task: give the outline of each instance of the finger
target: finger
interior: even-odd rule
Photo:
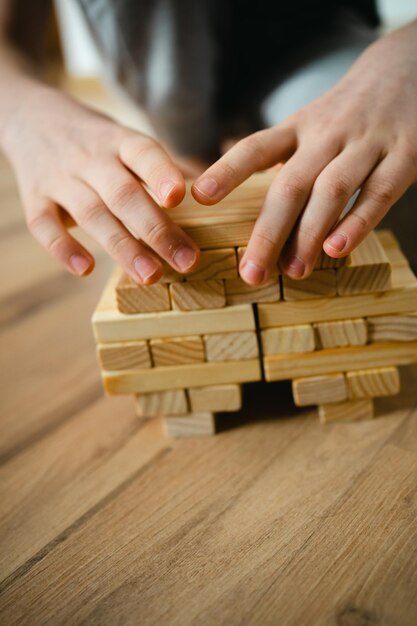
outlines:
[[[353,208],[337,225],[333,231],[325,241],[323,247],[326,253],[335,258],[341,257],[351,252],[382,219],[392,206],[415,180],[415,172],[412,160],[407,158],[404,154],[397,152],[391,152],[375,169],[364,184]]]
[[[121,161],[147,185],[166,208],[176,206],[183,198],[185,194],[185,183],[183,175],[162,146],[152,138],[137,134],[123,141],[120,147],[119,154]]]
[[[179,272],[189,272],[197,265],[199,258],[199,250],[190,237],[168,218],[166,213],[158,206],[141,185],[123,165],[116,161],[107,161],[92,165],[86,173],[85,177],[91,188],[96,190],[103,202],[110,210],[128,229],[136,238],[141,239]]]
[[[45,199],[30,207],[27,219],[27,223],[30,231],[37,241],[59,262],[66,267],[68,271],[77,276],[84,276],[90,273],[94,267],[94,259],[90,253],[77,241],[69,234],[60,218],[60,210],[58,206],[49,200]]]
[[[223,198],[253,173],[271,167],[281,161],[286,161],[296,149],[296,136],[293,128],[284,126],[279,126],[257,132],[236,143],[230,150],[215,163],[201,176],[196,180],[192,187],[192,193],[196,200],[203,204],[214,204]]]
[[[318,152],[305,152],[300,149],[283,167],[272,183],[267,193],[245,253],[241,261],[239,270],[243,279],[250,284],[259,284],[268,278],[271,268],[275,266],[280,253],[309,197],[314,181],[320,172],[334,155],[331,151],[327,152],[324,148]]]
[[[96,193],[85,184],[80,181],[73,181],[65,189],[58,192],[59,202],[73,217],[78,224],[103,247],[114,260],[130,275],[132,279],[141,284],[152,284],[160,278],[163,270],[162,265],[158,258],[142,244],[135,239],[126,229],[110,212]]]
[[[348,145],[319,175],[314,183],[311,195],[287,246],[280,264],[282,268],[291,278],[300,279],[309,275],[313,269],[322,248],[324,240],[337,221],[351,197],[357,190],[377,164],[380,152],[378,147],[371,148],[365,143],[359,145],[355,142]]]

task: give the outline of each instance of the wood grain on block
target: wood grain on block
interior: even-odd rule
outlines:
[[[349,264],[337,270],[337,294],[344,295],[383,291],[389,289],[391,285],[391,268],[388,257],[383,247],[375,233],[371,232],[350,255]]]
[[[315,350],[315,338],[313,326],[307,324],[273,328],[261,331],[261,338],[262,350],[264,355],[273,355],[295,353],[309,352]]]
[[[184,276],[186,281],[218,279],[232,279],[237,277],[237,261],[235,247],[209,250],[202,250],[200,254],[200,263],[196,270]]]
[[[388,396],[397,394],[400,390],[400,377],[398,368],[394,366],[390,367],[378,368],[347,372],[346,377],[348,388],[349,398],[353,399],[357,399]]]
[[[167,311],[171,309],[168,287],[167,285],[159,283],[151,285],[137,285],[128,275],[123,275],[120,280],[116,288],[117,309],[122,313],[129,314],[145,312],[152,312]]]
[[[322,298],[310,301],[284,302],[277,304],[259,304],[257,308],[260,327],[265,328],[296,324],[309,323],[367,316],[374,316],[417,311],[417,280],[411,271],[407,271],[404,277],[404,267],[392,269],[392,288],[384,292],[343,296],[335,298]]]
[[[205,355],[202,337],[198,336],[188,336],[184,337],[164,338],[150,339],[150,348],[152,356],[152,360],[155,367],[196,363],[200,363],[205,361]]]
[[[310,300],[310,299],[326,297],[334,297],[336,294],[336,270],[332,269],[324,269],[320,270],[314,270],[310,276],[301,280],[295,280],[285,275],[282,276],[283,298],[286,301]]]
[[[347,385],[345,377],[342,372],[337,374],[321,375],[294,379],[292,382],[292,390],[294,402],[297,406],[304,406],[334,402],[340,402],[348,399]]]
[[[242,332],[215,334],[204,335],[204,339],[207,361],[234,361],[246,359],[252,359],[258,357],[259,353],[257,337],[255,332],[251,331]]]
[[[367,344],[367,324],[365,319],[361,318],[355,319],[350,319],[326,322],[321,322],[314,325],[316,336],[317,348],[328,348],[361,345]]]
[[[247,248],[247,246],[241,246],[237,248],[237,257],[238,267],[239,265],[241,260]],[[277,266],[276,266],[270,270],[269,275],[270,277],[274,277],[279,275],[280,274],[279,270]]]
[[[408,341],[417,340],[417,313],[409,313],[411,314],[369,317],[368,320],[368,333],[370,342],[393,341]]]
[[[225,223],[187,227],[183,229],[201,249],[213,249],[237,246],[243,246],[247,244],[251,236],[254,227],[255,221],[244,221],[233,223]]]
[[[165,431],[168,436],[174,438],[186,438],[208,436],[214,435],[216,428],[214,415],[208,412],[195,413],[179,416],[166,416],[164,419]]]
[[[121,370],[150,368],[152,366],[149,348],[146,341],[137,341],[135,342],[125,342],[109,344],[99,344],[97,347],[97,353],[101,367],[105,370]]]
[[[225,280],[226,299],[227,305],[231,305],[247,303],[270,302],[278,302],[280,299],[280,290],[279,283],[277,278],[273,278],[258,286],[249,285],[240,278]]]
[[[319,418],[321,423],[340,422],[367,420],[374,418],[374,409],[372,399],[363,399],[361,400],[350,400],[343,402],[333,403],[320,405],[318,408],[319,412]]]
[[[173,309],[183,311],[203,310],[220,308],[226,306],[226,301],[224,283],[222,280],[208,280],[206,281],[195,281],[179,283],[173,283],[169,285]]]
[[[322,249],[317,260],[315,265],[315,269],[322,269],[337,268],[342,267],[346,265],[349,259],[349,255],[341,258],[335,258],[331,257],[325,253],[323,249]]]
[[[183,415],[189,411],[186,393],[184,389],[171,389],[169,390],[140,394],[135,395],[136,414],[140,417],[154,417],[168,415]]]
[[[233,412],[241,409],[242,399],[241,386],[236,384],[229,384],[227,385],[216,385],[192,388],[188,390],[188,394],[190,406],[192,412],[203,412],[207,411],[218,412]]]
[[[386,254],[389,260],[391,267],[409,266],[408,260],[402,251],[400,245],[398,241],[392,232],[388,230],[381,230],[379,231],[375,231],[376,236],[383,247]]]
[[[388,342],[351,347],[326,349],[300,355],[295,354],[270,356],[264,357],[264,365],[265,377],[267,381],[286,380],[300,377],[334,373],[357,370],[359,363],[364,369],[394,365],[408,365],[417,362],[417,341],[404,343],[400,342]],[[149,374],[154,370],[148,370]]]
[[[262,379],[259,359],[236,361],[202,363],[137,370],[102,372],[103,384],[106,392],[111,395],[118,394],[143,393],[186,387],[198,387],[206,385],[253,382]]]

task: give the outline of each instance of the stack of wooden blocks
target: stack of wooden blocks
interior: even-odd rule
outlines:
[[[164,416],[167,432],[172,436],[210,435],[215,432],[215,413],[241,409],[243,382],[291,380],[296,406],[317,405],[322,422],[373,418],[373,398],[398,393],[400,387],[399,366],[417,362],[417,280],[393,235],[387,231],[371,233],[348,258],[335,260],[322,253],[311,276],[301,281],[293,280],[277,272],[261,287],[249,287],[238,275],[238,264],[248,240],[270,180],[270,174],[260,174],[253,177],[214,208],[197,205],[189,194],[179,207],[170,210],[170,216],[189,233],[201,247],[201,262],[196,271],[188,275],[178,274],[167,265],[162,279],[155,285],[140,287],[118,268],[113,273],[93,316],[93,323],[105,391],[110,394],[135,394],[136,411],[140,417]]]

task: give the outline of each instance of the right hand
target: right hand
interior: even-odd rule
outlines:
[[[164,149],[152,138],[119,125],[111,120],[82,106],[63,94],[47,87],[37,85],[28,90],[26,102],[20,102],[4,127],[1,138],[3,147],[15,170],[29,228],[34,237],[61,263],[73,274],[81,276],[90,273],[95,265],[92,255],[68,233],[64,218],[65,212],[102,246],[138,284],[151,284],[159,279],[164,269],[159,256],[180,272],[190,272],[199,262],[199,249],[190,237],[171,221],[142,185],[147,185],[163,207],[169,208],[177,205],[185,195],[185,183],[183,175]]]

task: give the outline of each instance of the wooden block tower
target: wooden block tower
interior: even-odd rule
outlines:
[[[303,281],[293,280],[277,272],[261,287],[250,287],[238,276],[238,264],[248,240],[272,175],[266,173],[253,176],[214,208],[198,205],[189,194],[179,207],[169,210],[170,217],[188,232],[201,247],[201,264],[192,274],[180,275],[167,266],[159,283],[140,287],[116,267],[92,317],[104,387],[108,394],[134,394],[137,413],[142,417],[164,416],[168,434],[176,437],[209,435],[215,432],[215,412],[239,411],[242,402],[241,389],[243,382],[292,380],[294,402],[297,406],[318,405],[321,422],[367,419],[373,417],[373,397],[398,393],[400,388],[399,366],[417,362],[417,280],[393,235],[388,230],[370,234],[348,258],[335,260],[322,253],[311,276]]]

